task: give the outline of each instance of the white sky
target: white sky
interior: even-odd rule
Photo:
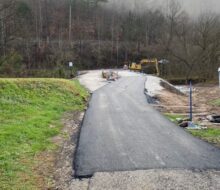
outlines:
[[[182,4],[183,9],[187,11],[190,15],[194,15],[194,16],[198,15],[203,12],[215,12],[220,14],[220,0],[175,0],[178,1]],[[170,0],[109,0],[109,6],[113,6],[114,3],[118,9],[120,6],[123,10],[124,9],[134,10],[135,7],[138,7],[140,9],[146,7],[154,7],[166,8],[167,2]]]

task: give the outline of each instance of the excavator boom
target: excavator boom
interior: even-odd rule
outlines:
[[[156,74],[158,77],[160,74],[158,62],[159,61],[155,58],[152,59],[143,59],[139,62],[141,63],[135,64],[137,63],[132,63],[129,67],[130,70],[139,71],[140,71],[140,72],[145,70],[148,72],[146,73],[152,74]],[[150,73],[151,72],[153,73]]]

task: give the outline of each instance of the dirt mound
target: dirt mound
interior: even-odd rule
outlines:
[[[161,80],[160,83],[161,86],[165,89],[173,93],[180,95],[185,95],[185,94],[175,87],[175,86],[164,80]]]

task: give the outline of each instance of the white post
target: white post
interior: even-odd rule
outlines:
[[[73,62],[69,62],[69,67],[72,68],[73,66]]]
[[[218,68],[219,80],[219,89],[220,87],[220,67]]]
[[[70,74],[70,78],[73,78],[73,62],[69,62]]]

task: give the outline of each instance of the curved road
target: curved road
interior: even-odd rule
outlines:
[[[220,149],[217,148],[192,136],[168,120],[148,104],[144,91],[144,84],[147,77],[140,76],[138,77],[125,77],[115,82],[105,86],[94,92],[83,122],[76,157],[75,167],[76,171],[76,176],[81,177],[91,176],[96,172],[121,171],[141,170],[146,169],[170,168],[187,169],[220,169]]]

